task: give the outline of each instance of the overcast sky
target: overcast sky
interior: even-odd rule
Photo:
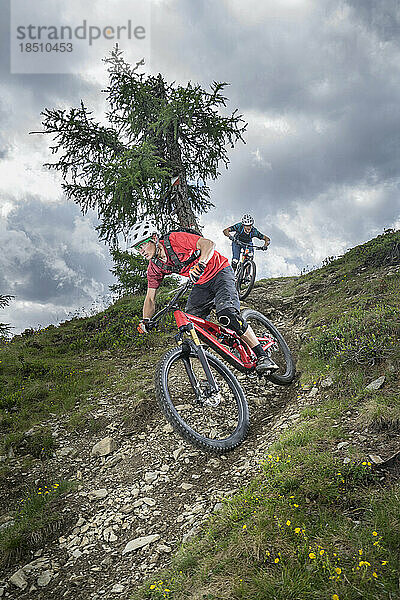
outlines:
[[[256,254],[259,276],[296,275],[304,266],[318,265],[327,255],[336,255],[381,233],[385,227],[400,228],[400,47],[400,6],[397,0],[347,0],[342,2],[323,0],[156,0],[152,1],[151,52],[146,64],[149,72],[161,72],[167,80],[183,84],[190,80],[207,88],[213,80],[228,81],[229,110],[239,109],[248,123],[246,142],[230,150],[231,164],[211,186],[215,209],[203,216],[204,235],[215,240],[219,249],[230,257],[230,249],[221,229],[240,220],[243,211],[253,213],[258,228],[272,239],[269,252]],[[103,46],[86,58],[84,72],[73,74],[10,74],[10,2],[0,0],[1,68],[0,105],[0,294],[15,294],[15,300],[0,315],[0,321],[12,323],[16,332],[59,320],[106,295],[113,279],[109,271],[112,265],[106,246],[97,240],[95,213],[83,216],[76,205],[63,197],[60,178],[41,166],[51,159],[48,138],[28,133],[40,129],[40,112],[45,108],[78,106],[82,98],[100,119],[106,109],[102,92],[106,81]],[[96,0],[96,7],[110,14],[110,22],[123,22],[132,17],[127,7],[133,3],[116,0]],[[55,8],[51,0],[37,0],[34,4],[37,14],[46,16]],[[120,44],[131,61],[136,58],[127,41]],[[69,3],[64,3],[67,19]]]

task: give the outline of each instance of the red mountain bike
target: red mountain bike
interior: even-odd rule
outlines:
[[[178,331],[175,337],[178,346],[167,351],[156,367],[155,386],[157,399],[166,418],[183,438],[204,451],[222,453],[238,446],[246,437],[249,426],[249,414],[247,402],[238,380],[222,361],[205,350],[200,340],[242,373],[255,374],[256,357],[252,350],[233,330],[184,312],[178,305],[178,300],[193,285],[189,282],[180,288],[168,304],[153,317],[148,325],[154,328],[165,314],[173,311]],[[280,368],[266,377],[278,385],[289,385],[295,377],[295,368],[291,353],[283,337],[272,323],[258,311],[247,309],[241,314],[251,326],[265,350],[270,353]]]

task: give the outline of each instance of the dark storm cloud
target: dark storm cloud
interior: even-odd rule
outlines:
[[[111,263],[107,250],[99,244],[94,229],[96,220],[82,217],[76,207],[71,204],[50,206],[41,204],[37,199],[28,199],[25,203],[12,211],[3,227],[1,238],[7,247],[3,246],[0,257],[1,287],[9,293],[26,302],[50,302],[54,305],[67,306],[94,300],[99,294],[108,292],[108,285],[114,280],[109,271]]]
[[[398,0],[381,0],[378,5],[374,0],[346,0],[346,4],[353,9],[353,16],[355,20],[363,23],[370,31],[375,33],[381,40],[394,42],[396,44],[400,44],[400,6]]]
[[[395,44],[380,44],[381,40],[395,39],[399,21],[399,6],[397,2],[331,2],[298,4],[298,10],[285,10],[285,3],[267,4],[252,2],[244,6],[237,2],[187,2],[171,2],[167,18],[176,24],[174,31],[175,44],[166,45],[166,37],[172,31],[167,22],[157,29],[156,43],[166,53],[154,56],[183,81],[188,73],[196,73],[195,79],[206,85],[214,79],[233,83],[226,91],[232,109],[237,106],[249,123],[245,146],[238,145],[231,153],[230,169],[212,187],[218,215],[226,215],[226,205],[238,219],[246,206],[252,210],[258,220],[268,219],[279,224],[281,212],[286,212],[295,220],[308,207],[309,218],[325,224],[328,231],[327,244],[338,233],[350,242],[371,236],[373,231],[394,222],[400,211],[398,194],[400,147],[400,102],[399,51]]]
[[[78,75],[60,74],[11,74],[10,69],[10,0],[0,0],[0,78],[5,92],[2,104],[4,109],[0,115],[0,123],[3,137],[13,141],[18,144],[26,143],[25,137],[30,130],[41,130],[41,118],[40,113],[44,108],[51,108],[67,105],[78,106],[81,100],[98,94],[98,85],[88,81]],[[51,3],[43,2],[37,3],[36,7],[38,14],[48,13],[52,8]],[[22,141],[17,135],[23,136]]]

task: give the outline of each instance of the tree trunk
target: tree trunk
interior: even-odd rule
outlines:
[[[174,186],[171,196],[174,206],[174,211],[176,214],[180,225],[184,227],[190,227],[199,230],[197,218],[191,207],[189,199],[185,170],[182,163],[181,151],[178,140],[175,137],[174,126],[172,123],[168,128],[165,134],[166,147],[166,153],[174,169],[174,176],[179,176],[179,183]],[[164,98],[166,97],[164,82],[160,73],[155,91],[154,92],[157,97]],[[178,133],[177,137],[179,137],[179,122],[177,127]]]

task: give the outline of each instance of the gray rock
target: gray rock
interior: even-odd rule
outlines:
[[[369,456],[370,461],[375,464],[380,464],[384,462],[382,458],[379,455],[371,454]]]
[[[315,386],[314,386],[309,393],[309,397],[314,398],[317,396],[318,392],[318,388]]]
[[[51,580],[53,574],[51,571],[47,570],[46,569],[37,579],[37,585],[40,587],[45,587]]]
[[[105,499],[103,498],[107,497],[108,493],[107,489],[103,488],[100,489],[94,490],[93,490],[89,492],[88,496],[91,501],[92,501],[100,499]]]
[[[74,448],[69,446],[67,446],[56,451],[56,456],[62,458],[62,457],[66,457],[74,453]]]
[[[112,528],[110,526],[103,531],[103,537],[105,541],[109,542],[113,542],[117,540],[118,539],[116,535],[114,533]]]
[[[185,534],[183,536],[182,541],[185,542],[189,540],[199,533],[200,529],[200,527],[199,525],[195,525],[194,527]]]
[[[153,472],[146,472],[144,478],[147,484],[148,483],[153,483],[158,477],[157,473]]]
[[[121,454],[117,454],[117,455],[106,462],[102,469],[111,468],[118,464],[122,459],[123,458]]]
[[[339,450],[349,445],[349,442],[344,442],[346,441],[342,442],[341,442],[337,444],[337,449]]]
[[[321,382],[321,387],[324,388],[331,388],[334,383],[333,379],[330,376],[326,378]]]
[[[153,498],[148,497],[144,497],[142,500],[142,502],[151,507],[154,506],[155,506],[156,502]]]
[[[22,590],[25,590],[28,585],[28,581],[23,570],[24,569],[20,569],[14,573],[9,579],[9,582],[15,586]]]
[[[374,391],[380,389],[385,381],[385,376],[382,376],[377,379],[373,381],[368,385],[366,387],[367,390],[371,390]]]
[[[128,543],[125,547],[122,554],[125,554],[136,550],[143,547],[147,546],[160,538],[160,535],[156,534],[152,535],[146,536],[136,538]]]
[[[180,486],[182,489],[187,491],[188,490],[192,489],[194,487],[193,484],[185,483],[185,482],[180,485]]]
[[[134,511],[134,506],[132,505],[126,504],[121,508],[121,512],[125,514],[129,514]]]
[[[123,585],[121,584],[115,584],[111,590],[112,593],[122,593],[124,590],[125,589]]]
[[[43,558],[38,558],[25,565],[22,568],[25,573],[29,573],[33,570],[42,568],[50,563],[49,559],[45,557],[41,557]]]
[[[156,549],[158,553],[167,553],[167,554],[172,552],[172,548],[171,547],[164,544],[159,544]]]
[[[184,451],[184,447],[182,446],[173,451],[173,456],[176,461],[179,457]]]
[[[93,446],[91,453],[92,456],[105,456],[111,453],[115,448],[115,443],[111,437],[105,437]]]

